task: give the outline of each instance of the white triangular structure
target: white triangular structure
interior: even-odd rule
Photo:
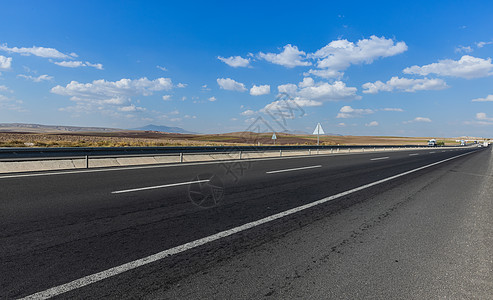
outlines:
[[[274,140],[277,139],[275,132],[274,132],[272,136],[273,141]]]
[[[318,123],[313,133],[313,135],[316,135],[325,134],[323,129],[320,123]]]

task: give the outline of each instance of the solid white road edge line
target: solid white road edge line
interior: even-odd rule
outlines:
[[[409,156],[411,156],[420,155],[417,153],[412,153],[414,154],[409,154]]]
[[[381,160],[390,158],[388,157],[379,157],[381,158],[377,158],[369,159],[373,161],[376,160]]]
[[[137,268],[163,259],[168,257],[203,245],[264,224],[328,202],[368,188],[424,169],[476,152],[474,151],[459,155],[427,165],[374,182],[310,203],[261,219],[199,239],[140,259],[136,260],[90,275],[75,280],[25,297],[20,299],[46,299],[74,290]]]
[[[307,169],[318,168],[322,167],[322,165],[314,165],[316,166],[311,166],[295,168],[279,170],[271,171],[267,171],[266,174],[272,174],[276,173],[285,172],[301,170]]]
[[[111,192],[112,194],[116,194],[132,192],[139,191],[155,189],[170,187],[185,185],[196,183],[198,183],[207,182],[211,180],[196,180],[198,181],[194,181],[177,183],[163,185],[146,187],[140,188],[129,189],[125,190],[115,191]]]

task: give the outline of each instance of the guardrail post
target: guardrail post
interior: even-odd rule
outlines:
[[[280,157],[282,157],[282,148],[280,151]]]
[[[362,152],[364,152],[365,148],[362,148]]]
[[[180,163],[184,162],[183,161],[183,153],[180,153]]]
[[[311,149],[308,149],[308,154],[311,155]]]
[[[242,151],[239,151],[239,159],[242,159]]]
[[[85,161],[86,169],[90,168],[89,167],[89,157],[87,154],[85,157]]]
[[[374,147],[374,153],[376,151],[376,147]]]
[[[319,148],[317,148],[317,154],[319,154]]]
[[[350,153],[351,148],[348,148],[348,153]]]

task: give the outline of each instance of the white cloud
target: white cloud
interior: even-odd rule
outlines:
[[[245,110],[247,111],[243,111],[241,114],[241,115],[246,116],[251,116],[256,114],[256,112],[252,110]]]
[[[0,45],[0,50],[2,50],[11,53],[16,53],[27,56],[32,55],[45,58],[64,59],[70,59],[73,57],[77,57],[77,54],[73,53],[68,55],[61,52],[53,48],[38,47],[34,46],[29,48],[23,47],[20,48],[16,47],[9,48],[6,44],[2,44],[4,45]]]
[[[328,79],[333,78],[340,78],[342,77],[344,73],[336,70],[326,69],[310,69],[309,71],[304,73],[303,75],[306,76],[315,75],[315,76]]]
[[[338,123],[337,126],[340,127],[346,127],[347,125],[345,123],[341,122],[342,123]]]
[[[470,53],[474,50],[469,46],[459,46],[455,48],[455,52],[458,53]]]
[[[240,83],[230,78],[219,78],[218,77],[217,82],[221,89],[234,91],[238,91],[243,92],[247,90],[244,84],[242,83]]]
[[[74,68],[81,67],[92,67],[101,70],[103,69],[103,65],[99,63],[95,64],[89,62],[75,61],[63,61],[59,62],[54,62],[54,64],[64,67]]]
[[[422,67],[416,65],[403,70],[404,73],[409,74],[416,74],[425,76],[433,73],[442,76],[448,76],[464,78],[468,79],[488,76],[492,74],[493,66],[491,62],[491,58],[486,59],[478,58],[468,55],[464,55],[457,61],[449,59],[441,60],[437,63],[421,66]]]
[[[188,97],[184,96],[180,99],[183,101],[185,101],[187,98]]]
[[[485,46],[486,45],[488,45],[493,44],[493,41],[487,42],[486,42],[480,41],[482,42],[477,42],[476,45],[478,48],[481,48]]]
[[[240,67],[248,67],[250,63],[250,60],[248,59],[243,58],[240,56],[232,56],[228,58],[227,58],[219,56],[217,58],[225,63],[230,66],[235,68]]]
[[[493,101],[493,94],[492,94],[488,95],[488,96],[484,98],[480,98],[472,99],[472,102],[489,102]]]
[[[376,121],[372,121],[372,122],[365,124],[365,126],[370,127],[378,126],[380,124]]]
[[[163,95],[162,98],[164,101],[170,101],[172,96],[170,95]]]
[[[18,77],[25,78],[25,79],[32,80],[34,82],[49,81],[53,79],[53,76],[46,75],[41,75],[37,77],[34,77],[30,75],[28,75],[20,74],[16,76]]]
[[[493,118],[489,117],[487,117],[486,113],[482,112],[480,112],[476,114],[476,119],[483,121],[493,121]]]
[[[250,90],[250,95],[256,96],[265,95],[270,93],[270,85],[262,85],[258,86],[254,85],[253,86]]]
[[[348,118],[361,117],[361,116],[374,113],[374,110],[370,109],[355,109],[350,106],[343,106],[340,110],[336,117],[337,118]]]
[[[258,54],[259,58],[263,59],[274,64],[281,65],[288,68],[292,68],[298,66],[310,66],[311,62],[306,61],[306,52],[298,50],[297,46],[293,46],[290,44],[286,44],[282,52],[278,54],[272,53],[263,53],[261,52]]]
[[[388,111],[399,112],[403,112],[404,110],[400,108],[384,108],[380,110],[384,111]]]
[[[343,81],[336,81],[332,84],[325,82],[320,82],[316,83],[312,78],[305,78],[298,85],[288,84],[278,86],[279,93],[284,93],[288,95],[292,98],[298,98],[298,100],[322,101],[320,102],[350,99],[358,99],[361,97],[356,95],[357,89],[353,87],[347,87]]]
[[[0,91],[4,91],[7,92],[11,90],[6,86],[4,85],[0,85]]]
[[[167,68],[166,68],[162,66],[158,65],[155,67],[163,71],[167,71]]]
[[[118,110],[124,112],[130,112],[145,111],[146,109],[142,107],[138,107],[133,104],[132,104],[128,106],[119,107]]]
[[[213,102],[217,100],[216,97],[213,96],[207,99],[212,102]]]
[[[188,84],[182,83],[178,83],[177,86],[179,88],[184,88],[188,86]]]
[[[389,80],[385,83],[378,81],[373,83],[369,82],[362,85],[364,89],[362,93],[375,94],[381,91],[385,91],[389,92],[395,90],[409,92],[413,92],[423,90],[440,90],[444,89],[448,87],[445,81],[441,79],[428,79],[430,78],[416,79],[401,78],[394,76]]]
[[[408,49],[404,41],[395,43],[392,39],[387,39],[384,37],[378,37],[373,35],[368,39],[359,40],[356,44],[347,40],[334,40],[314,53],[307,55],[311,58],[317,59],[316,67],[325,71],[310,70],[309,72],[314,75],[326,78],[339,78],[344,73],[338,72],[346,69],[353,64],[371,64],[375,59],[393,56],[404,52]]]
[[[85,62],[88,67],[92,67],[97,69],[99,70],[103,70],[103,65],[100,63],[95,63],[95,64],[85,61],[87,62]]]
[[[402,123],[406,124],[418,122],[421,122],[428,123],[433,121],[429,118],[425,117],[417,117],[414,119],[409,121],[405,121]]]
[[[11,57],[7,57],[0,55],[0,70],[9,70],[11,67],[12,58]]]
[[[170,78],[158,78],[154,80],[149,80],[144,77],[136,80],[124,79],[117,81],[96,80],[91,83],[80,83],[74,80],[65,86],[58,85],[50,89],[52,93],[65,96],[69,96],[71,100],[77,102],[77,107],[85,111],[97,109],[102,111],[106,107],[116,107],[121,111],[137,111],[142,109],[137,107],[133,108],[131,98],[134,96],[149,96],[158,91],[169,90],[173,87]]]

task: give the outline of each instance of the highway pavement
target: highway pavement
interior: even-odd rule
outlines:
[[[491,147],[490,148],[440,149],[313,156],[221,162],[205,162],[185,164],[0,175],[0,297],[9,299],[30,296],[37,298],[52,296],[77,299],[98,298],[200,299],[209,298],[314,298],[480,298],[493,294],[492,279],[493,219],[493,167]]]

